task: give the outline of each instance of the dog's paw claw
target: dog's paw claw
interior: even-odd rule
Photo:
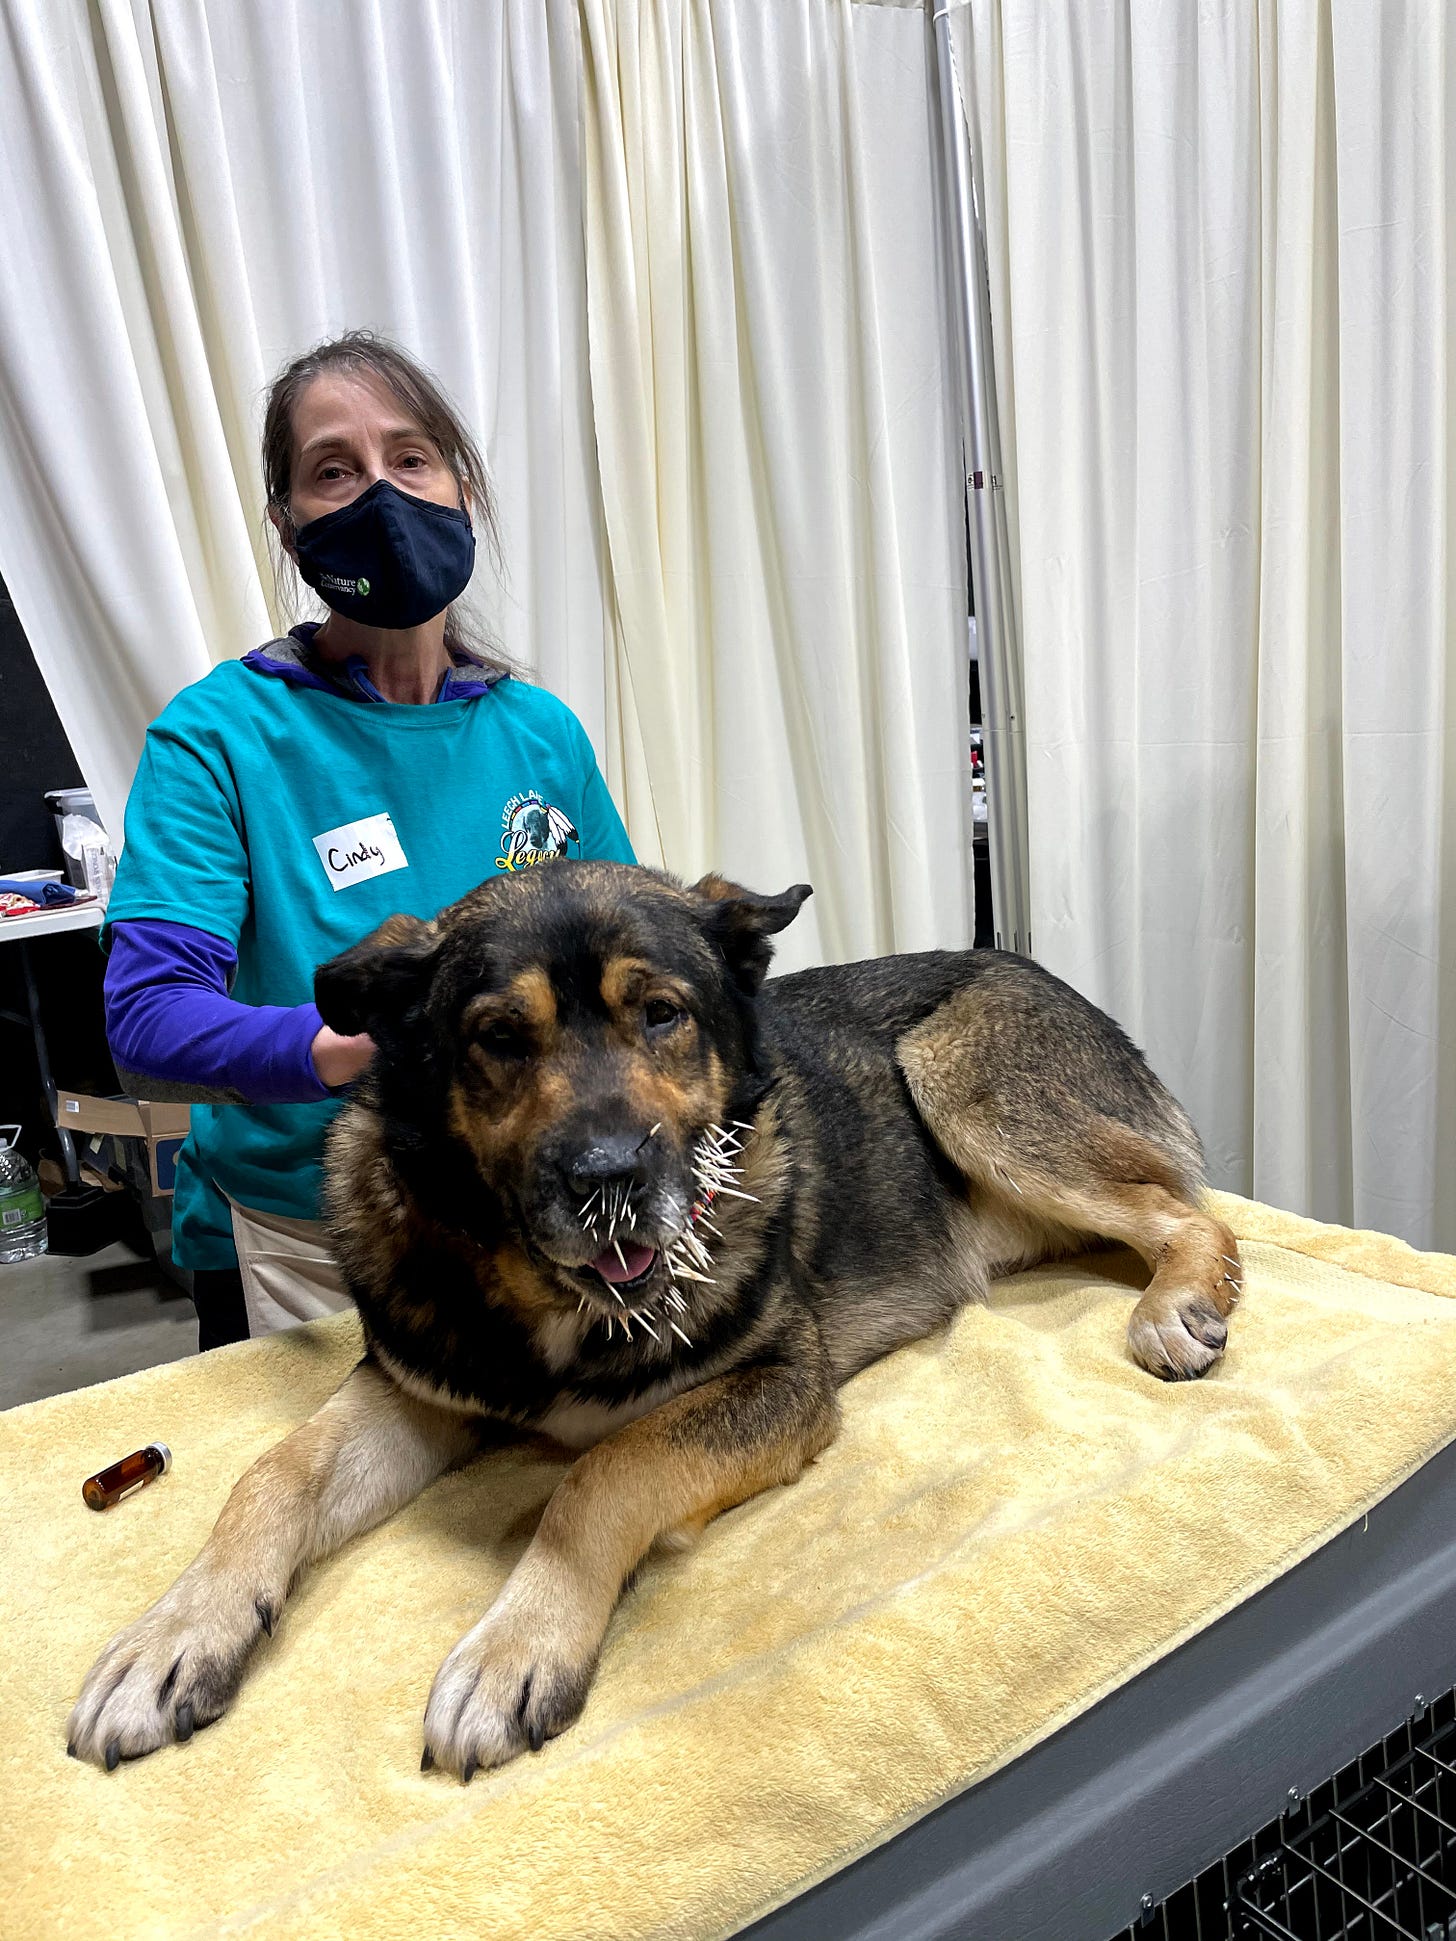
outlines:
[[[499,1767],[528,1749],[537,1751],[576,1720],[585,1701],[596,1662],[597,1633],[565,1603],[529,1616],[519,1611],[489,1614],[459,1642],[437,1674],[426,1713],[425,1734],[431,1760],[468,1780],[479,1770]]]
[[[87,1676],[68,1726],[68,1751],[113,1772],[122,1761],[137,1758],[170,1742],[186,1743],[197,1729],[218,1719],[231,1702],[260,1633],[257,1601],[220,1587],[213,1578],[184,1576],[153,1607],[112,1641]]]
[[[1186,1304],[1180,1312],[1180,1317],[1185,1328],[1194,1338],[1209,1347],[1222,1352],[1227,1343],[1228,1322],[1210,1300],[1195,1300]]]
[[[1140,1301],[1128,1324],[1128,1345],[1134,1360],[1149,1373],[1166,1382],[1200,1379],[1224,1353],[1227,1339],[1227,1321],[1205,1296],[1185,1296],[1181,1303],[1167,1298],[1151,1307]]]

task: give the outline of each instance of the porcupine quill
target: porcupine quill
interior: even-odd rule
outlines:
[[[705,1128],[695,1143],[692,1165],[697,1193],[685,1224],[661,1251],[669,1271],[669,1286],[660,1297],[663,1306],[658,1316],[685,1345],[692,1347],[691,1339],[666,1310],[684,1316],[689,1309],[676,1282],[680,1279],[710,1286],[717,1285],[709,1273],[714,1258],[699,1229],[703,1229],[721,1240],[723,1232],[708,1216],[708,1208],[719,1195],[758,1203],[755,1196],[741,1189],[742,1167],[736,1163],[754,1126],[746,1122],[734,1121],[729,1128],[714,1124]],[[594,1241],[600,1239],[603,1223],[607,1229],[606,1239],[625,1271],[627,1263],[617,1234],[631,1211],[633,1188],[619,1184],[609,1188],[603,1183],[583,1202],[580,1219]],[[638,1320],[656,1342],[662,1340],[646,1311],[629,1309],[619,1291],[607,1283],[621,1313],[605,1315],[608,1339],[613,1338],[617,1320],[630,1341],[632,1319]],[[661,1130],[660,1122],[644,1137],[643,1146]],[[584,1295],[577,1311],[588,1305]]]
[[[721,1239],[721,1230],[706,1216],[714,1198],[724,1194],[757,1203],[756,1197],[741,1190],[742,1167],[736,1163],[753,1126],[735,1120],[731,1129],[714,1124],[704,1129],[694,1148],[693,1168],[698,1194],[686,1223],[664,1251],[672,1284],[665,1300],[678,1314],[688,1311],[676,1284],[679,1279],[712,1286],[717,1284],[705,1269],[713,1267],[713,1256],[698,1230],[702,1226]],[[682,1330],[669,1320],[674,1332],[686,1340]]]

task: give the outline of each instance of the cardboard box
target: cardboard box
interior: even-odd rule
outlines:
[[[152,1194],[169,1195],[174,1191],[177,1153],[190,1125],[190,1108],[185,1104],[159,1103],[137,1100],[124,1095],[107,1098],[58,1091],[57,1125],[73,1133],[100,1134],[122,1139],[137,1139],[143,1142]]]
[[[119,1193],[122,1189],[122,1180],[114,1175],[99,1157],[93,1158],[90,1152],[91,1145],[101,1145],[99,1138],[88,1142],[79,1158],[80,1183],[84,1186],[98,1187],[108,1193]],[[67,1183],[65,1173],[57,1161],[47,1156],[42,1157],[36,1170],[43,1195],[47,1200],[62,1192]]]

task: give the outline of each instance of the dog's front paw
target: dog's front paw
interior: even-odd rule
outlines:
[[[477,1769],[498,1767],[528,1748],[534,1751],[573,1723],[584,1704],[598,1658],[602,1627],[568,1594],[552,1598],[517,1594],[509,1584],[489,1611],[457,1644],[435,1678],[425,1716],[423,1771],[437,1765],[458,1773],[468,1782]]]
[[[271,1633],[282,1599],[232,1586],[193,1566],[149,1611],[113,1638],[89,1672],[68,1723],[68,1753],[113,1770],[121,1760],[137,1757],[171,1741],[186,1742],[195,1729],[217,1720],[232,1702],[251,1652],[264,1632]]]
[[[1224,1353],[1228,1330],[1227,1319],[1211,1297],[1194,1289],[1150,1291],[1136,1305],[1128,1325],[1128,1342],[1133,1357],[1144,1369],[1163,1380],[1186,1380],[1202,1376]]]

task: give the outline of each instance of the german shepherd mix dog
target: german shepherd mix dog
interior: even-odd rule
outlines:
[[[493,1604],[444,1661],[427,1702],[423,1761],[470,1778],[565,1730],[582,1709],[614,1604],[653,1543],[688,1541],[717,1513],[797,1476],[835,1436],[838,1385],[873,1360],[942,1326],[995,1275],[1111,1238],[1137,1249],[1152,1272],[1128,1326],[1132,1358],[1164,1380],[1199,1376],[1221,1355],[1240,1280],[1234,1237],[1199,1205],[1202,1153],[1191,1123],[1112,1021],[1034,963],[992,951],[922,954],[801,973],[764,985],[771,945],[810,891],[760,897],[710,875],[691,889],[651,870],[564,861],[489,882],[429,923],[401,917],[317,973],[319,1010],[340,1033],[371,1032],[379,1052],[330,1136],[326,1200],[338,1258],[363,1320],[366,1355],[329,1402],[243,1476],[198,1558],[148,1612],[111,1642],[88,1677],[69,1724],[70,1751],[111,1768],[220,1717],[302,1568],[388,1516],[478,1447],[483,1424],[514,1425],[583,1451],[551,1497],[529,1546]]]

